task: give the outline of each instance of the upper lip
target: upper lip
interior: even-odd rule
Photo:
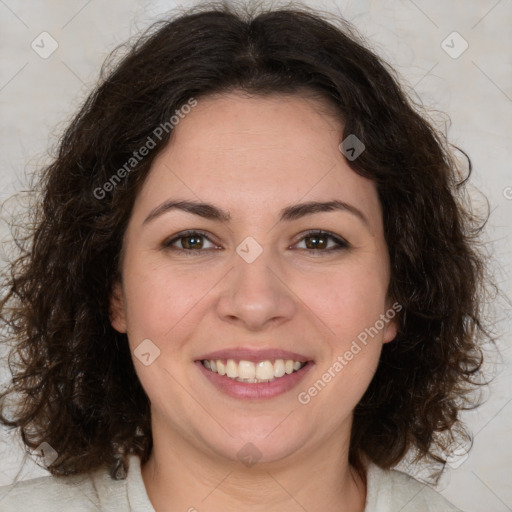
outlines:
[[[312,359],[299,353],[274,348],[268,349],[234,348],[231,348],[214,351],[199,357],[198,360],[218,360],[231,359],[240,361],[241,360],[256,362],[267,360],[283,359],[288,361],[288,359],[301,362],[306,362]]]

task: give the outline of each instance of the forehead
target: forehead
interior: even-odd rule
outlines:
[[[340,138],[343,127],[339,119],[327,114],[328,110],[324,102],[301,95],[288,95],[244,96],[234,93],[203,98],[199,100],[197,105],[176,128],[173,134],[174,144],[170,144],[170,150],[174,146],[174,156],[179,157],[182,151],[187,153],[187,159],[191,158],[190,151],[193,147],[197,161],[212,158],[222,162],[223,158],[243,158],[245,154],[251,157],[257,154],[270,159],[283,155],[290,159],[296,160],[306,157],[317,160],[317,166],[324,165],[338,155],[337,143],[333,149],[332,142]],[[252,159],[255,170],[258,163]]]
[[[233,93],[199,99],[197,104],[176,126],[169,143],[154,161],[138,202],[156,203],[174,196],[205,200],[234,211],[245,212],[252,207],[256,212],[264,204],[270,208],[274,205],[280,209],[284,203],[295,203],[301,200],[350,200],[366,212],[369,218],[375,217],[379,220],[380,208],[374,183],[356,174],[348,165],[339,148],[343,135],[343,126],[340,119],[336,119],[323,102],[301,95],[244,96]]]

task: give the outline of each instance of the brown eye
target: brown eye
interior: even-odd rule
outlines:
[[[168,240],[163,243],[164,248],[177,251],[190,252],[202,252],[203,249],[209,249],[218,248],[206,235],[200,232],[192,231],[179,234]],[[209,246],[205,246],[205,241],[211,245]]]
[[[306,247],[299,247],[300,249],[313,250],[313,251],[320,250],[320,252],[328,252],[348,248],[349,244],[344,240],[332,234],[320,231],[314,231],[316,232],[311,232],[302,237],[299,243],[304,242]]]
[[[327,237],[324,235],[311,235],[305,238],[306,243],[306,247],[309,249],[324,249],[326,248],[328,244]]]
[[[180,238],[182,245],[183,249],[201,249],[203,246],[203,242],[202,238],[204,238],[200,235],[187,235],[189,236],[182,237]]]

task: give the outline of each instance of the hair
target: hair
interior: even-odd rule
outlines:
[[[15,237],[19,251],[2,274],[3,295],[0,308],[5,344],[11,344],[8,360],[12,378],[0,395],[0,422],[19,431],[24,445],[32,450],[45,441],[59,454],[48,470],[55,475],[79,474],[106,465],[113,479],[125,478],[129,453],[139,454],[143,464],[150,456],[152,441],[149,400],[137,377],[126,337],[110,325],[109,300],[115,283],[121,279],[120,260],[123,238],[135,199],[149,173],[153,160],[170,140],[172,129],[157,138],[155,132],[192,98],[235,92],[256,96],[310,93],[326,102],[343,124],[340,141],[351,133],[365,144],[365,152],[348,163],[353,171],[377,183],[391,270],[388,295],[403,307],[396,317],[399,332],[393,342],[384,345],[374,378],[353,413],[349,461],[358,469],[366,459],[387,470],[413,452],[418,460],[444,464],[443,449],[454,439],[470,439],[459,413],[474,404],[471,393],[481,381],[484,342],[492,339],[481,315],[486,288],[485,259],[477,241],[484,226],[468,206],[464,191],[471,172],[471,159],[462,151],[468,166],[465,177],[452,146],[403,89],[393,69],[370,49],[349,23],[297,5],[275,9],[240,9],[224,3],[206,4],[151,25],[112,66],[115,51],[102,67],[100,80],[61,137],[55,157],[40,173],[34,190],[41,195],[23,232]],[[150,137],[155,147],[128,172],[119,172]]]

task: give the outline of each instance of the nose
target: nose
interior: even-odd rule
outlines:
[[[296,311],[297,305],[294,295],[277,263],[273,261],[268,251],[264,251],[255,261],[249,263],[237,255],[234,256],[234,268],[226,275],[224,285],[217,304],[217,312],[222,321],[232,323],[250,331],[256,331],[264,329],[271,325],[276,326],[293,318]]]

